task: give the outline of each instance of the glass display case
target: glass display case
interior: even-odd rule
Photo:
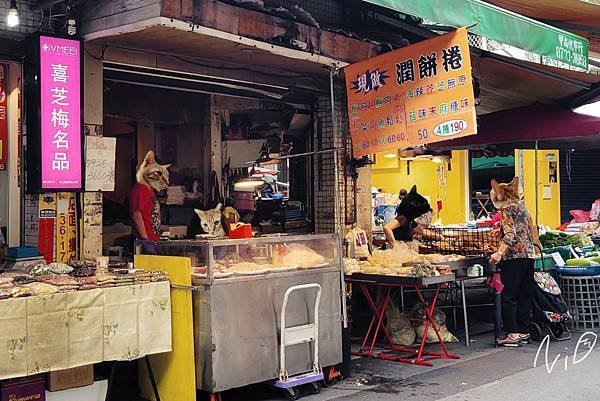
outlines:
[[[290,287],[306,284],[319,284],[321,291],[319,310],[319,360],[321,367],[334,366],[342,361],[341,329],[345,314],[343,307],[343,279],[339,241],[336,234],[319,235],[269,236],[241,240],[217,239],[162,241],[138,244],[138,252],[190,258],[192,267],[194,334],[196,361],[196,382],[199,389],[211,392],[217,392],[278,378],[280,322],[284,295]],[[286,315],[286,327],[308,324],[314,314],[316,289],[310,289],[290,294]],[[312,370],[311,343],[294,345],[286,351],[286,366],[290,376]]]
[[[279,235],[237,240],[225,239],[184,240],[162,241],[141,244],[139,253],[155,252],[159,255],[182,256],[191,258],[193,281],[204,284],[211,284],[216,281],[254,278],[259,279],[269,276],[327,268],[338,268],[340,263],[338,255],[338,244],[336,235],[323,234],[325,235],[299,235],[291,236]]]

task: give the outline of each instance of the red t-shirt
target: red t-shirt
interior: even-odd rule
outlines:
[[[130,197],[130,215],[132,222],[132,234],[138,239],[143,239],[137,230],[133,220],[133,215],[135,211],[140,211],[149,240],[154,241],[158,241],[160,238],[160,209],[158,201],[152,189],[142,184],[136,183],[131,192]]]

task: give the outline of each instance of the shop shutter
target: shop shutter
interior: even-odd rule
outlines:
[[[572,219],[569,213],[570,210],[584,210],[589,211],[593,202],[597,199],[600,199],[600,150],[576,150],[572,151],[560,150],[560,173],[561,195],[561,220],[564,222]],[[570,164],[570,175],[568,165]],[[569,152],[570,154],[570,163],[569,162]]]

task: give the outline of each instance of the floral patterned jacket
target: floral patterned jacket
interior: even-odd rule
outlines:
[[[501,210],[501,241],[509,247],[505,255],[505,259],[531,258],[535,258],[534,239],[534,235],[533,231],[535,228],[530,214],[522,201],[517,204],[509,205]]]

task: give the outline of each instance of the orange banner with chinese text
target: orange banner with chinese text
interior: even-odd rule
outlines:
[[[476,134],[477,130],[469,47],[466,27],[461,29],[348,66],[345,70],[348,99],[348,111],[354,156],[358,157],[370,154],[452,139]]]

